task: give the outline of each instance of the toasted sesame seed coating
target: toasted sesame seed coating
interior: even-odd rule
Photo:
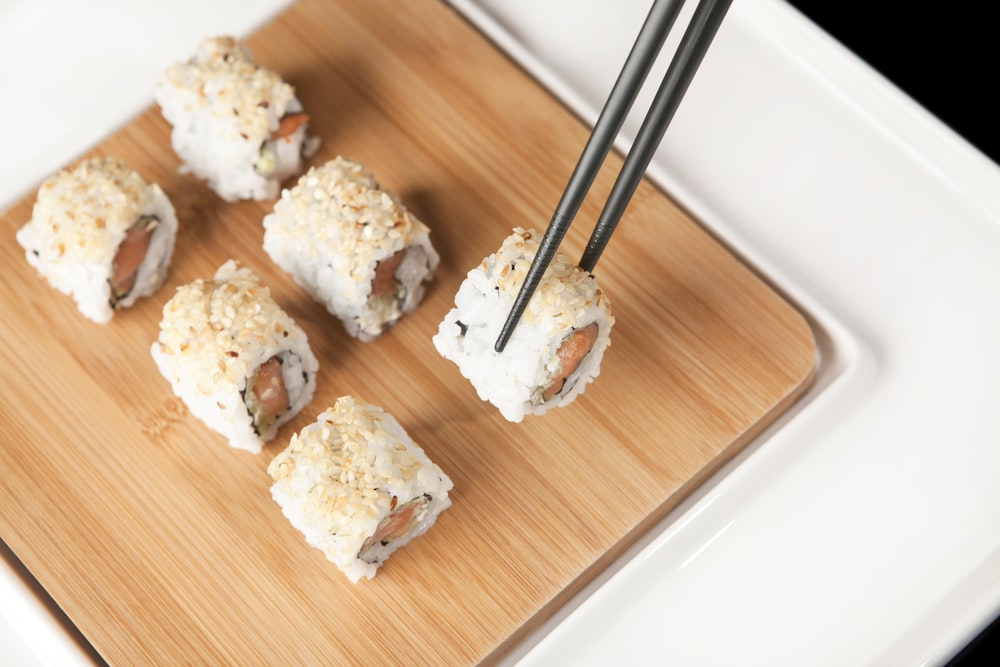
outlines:
[[[172,204],[158,185],[148,183],[122,160],[112,157],[93,157],[61,170],[44,181],[39,187],[31,218],[16,234],[17,241],[25,250],[25,258],[54,288],[73,297],[79,311],[94,322],[103,323],[110,321],[116,309],[126,308],[159,289],[165,278],[172,256],[178,223]],[[144,253],[129,257],[138,264],[127,288],[112,293],[116,258],[129,230],[143,221],[150,233]]]
[[[148,212],[155,186],[151,186],[122,160],[111,157],[95,157],[81,162],[76,167],[63,169],[44,181],[39,189],[33,211],[31,224],[37,226],[43,242],[34,247],[40,260],[47,263],[62,263],[95,262],[105,259],[109,247],[116,248],[130,226],[144,213]]]
[[[318,147],[321,139],[308,133],[309,119],[291,86],[279,74],[256,63],[245,46],[229,35],[202,39],[194,57],[168,67],[158,81],[153,94],[164,117],[172,125],[171,145],[183,162],[181,169],[207,181],[208,186],[225,201],[271,199],[277,196],[284,179],[301,172],[307,159]]]
[[[503,242],[500,248],[468,273],[455,296],[455,307],[447,313],[433,338],[434,346],[443,357],[455,363],[464,377],[470,380],[481,399],[493,403],[509,421],[519,422],[528,414],[542,414],[552,408],[571,403],[598,374],[603,354],[610,344],[610,331],[615,319],[609,301],[594,277],[573,264],[565,255],[557,252],[544,274],[503,352],[496,353],[494,346],[539,247],[541,238],[538,233],[517,227]]]
[[[293,319],[272,299],[269,290],[250,269],[230,260],[220,267],[212,280],[199,279],[180,287],[164,306],[158,339],[152,344],[151,353],[161,372],[192,412],[214,429],[227,437],[231,446],[256,452],[276,434],[278,428],[300,411],[313,395],[318,362],[309,347],[306,335]],[[257,433],[244,394],[259,367],[276,356],[282,361],[284,379],[291,398],[291,408],[264,433]]]
[[[293,332],[298,336],[303,335],[295,323],[270,296],[270,291],[248,267],[236,267],[235,261],[222,266],[213,281],[199,279],[178,288],[175,294],[164,306],[158,343],[162,353],[168,355],[184,355],[201,359],[205,367],[212,367],[223,373],[222,379],[233,384],[245,378],[251,369],[248,350],[262,346],[277,347]]]
[[[428,228],[414,216],[394,197],[380,188],[371,172],[359,163],[338,157],[323,165],[310,168],[292,188],[285,190],[275,208],[276,216],[269,221],[269,227],[278,233],[303,240],[302,249],[317,255],[350,254],[343,261],[346,273],[363,288],[370,288],[371,277],[366,269],[374,262],[387,257],[419,235],[428,233]]]
[[[308,542],[321,550],[354,581],[363,576],[371,577],[380,563],[360,560],[359,554],[366,540],[375,533],[379,525],[395,508],[425,495],[432,498],[412,532],[391,547],[395,550],[430,527],[438,513],[450,505],[448,493],[453,483],[411,439],[394,418],[379,407],[350,396],[343,396],[331,407],[319,414],[315,422],[293,435],[287,448],[273,459],[267,469],[273,481],[272,494],[294,526],[304,533]]]
[[[279,121],[295,98],[294,88],[274,72],[257,64],[246,47],[231,36],[217,36],[204,39],[195,55],[189,61],[176,63],[168,68],[164,74],[162,84],[188,93],[186,107],[205,109],[218,118],[226,121],[233,131],[258,144],[267,138],[278,126]],[[166,115],[172,107],[163,109]]]
[[[424,292],[423,283],[431,279],[440,259],[431,244],[428,227],[413,215],[397,198],[380,188],[371,172],[359,163],[338,157],[322,165],[310,168],[292,188],[284,190],[272,213],[264,218],[264,249],[275,262],[290,274],[333,314],[342,320],[349,333],[366,341],[376,337],[404,314],[416,309]],[[398,289],[383,300],[373,296],[372,289],[378,264],[402,250],[406,251],[395,274]]]
[[[580,269],[563,253],[557,252],[545,272],[523,314],[523,321],[543,326],[547,335],[554,335],[578,324],[584,312],[592,308],[597,308],[605,312],[611,324],[614,324],[609,301],[594,276]],[[489,276],[491,285],[503,293],[515,293],[523,282],[540,245],[541,234],[516,226],[495,254],[484,259],[479,268]]]

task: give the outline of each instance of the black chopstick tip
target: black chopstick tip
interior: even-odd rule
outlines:
[[[516,310],[512,310],[509,315],[494,345],[494,351],[498,354],[502,354],[511,337],[514,330],[520,318],[520,314]]]

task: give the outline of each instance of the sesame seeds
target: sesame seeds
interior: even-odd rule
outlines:
[[[95,157],[81,162],[74,167],[61,170],[45,181],[39,189],[31,220],[26,227],[33,228],[34,236],[42,241],[35,249],[41,262],[96,262],[102,260],[110,247],[115,248],[132,224],[151,208],[154,190],[141,176],[119,159],[108,157]]]
[[[173,297],[164,305],[158,338],[149,349],[161,373],[194,415],[212,429],[226,437],[230,446],[258,453],[264,444],[275,437],[282,425],[295,416],[312,398],[319,364],[309,347],[305,332],[272,299],[269,291],[252,271],[230,260],[219,268],[211,280],[197,280],[177,288]],[[261,376],[274,387],[267,384],[255,385]],[[274,371],[281,374],[280,380],[273,377]],[[260,375],[266,365],[269,373]]]
[[[396,198],[381,189],[372,174],[359,163],[338,157],[320,166],[311,167],[295,185],[283,192],[273,211],[264,218],[264,249],[270,257],[343,323],[349,334],[363,340],[372,340],[417,306],[424,293],[424,283],[432,278],[439,258],[430,241],[428,228],[408,211]]]
[[[414,479],[419,469],[424,466],[433,466],[419,447],[414,444],[396,422],[379,407],[345,396],[318,416],[316,422],[306,427],[292,438],[288,448],[274,459],[268,469],[275,482],[293,483],[290,477],[293,471],[310,475],[311,493],[343,499],[350,507],[347,513],[361,513],[367,516],[388,508],[391,496],[382,490],[397,489]]]
[[[610,314],[610,309],[593,276],[575,266],[563,253],[557,253],[546,270],[522,317],[526,322],[544,323],[553,334],[573,324],[587,308],[595,302]],[[506,238],[501,247],[493,256],[485,259],[480,268],[493,280],[494,286],[502,292],[511,292],[520,288],[540,244],[540,237],[533,232],[518,227]]]
[[[196,280],[179,288],[164,307],[158,340],[163,353],[181,355],[189,366],[187,372],[196,373],[198,368],[210,368],[212,375],[219,373],[219,379],[239,383],[253,370],[253,365],[261,362],[248,352],[255,349],[268,349],[272,353],[284,346],[283,340],[299,329],[292,319],[271,299],[269,290],[261,285],[258,277],[249,269],[231,260],[220,267],[213,280]],[[305,338],[300,332],[295,338]]]
[[[265,139],[278,127],[279,121],[295,98],[294,88],[283,81],[277,73],[257,65],[248,50],[231,36],[220,36],[203,39],[193,59],[170,66],[163,78],[165,84],[180,90],[198,92],[189,96],[188,105],[208,108],[215,117],[223,119],[244,139],[259,142]]]
[[[476,269],[470,270],[455,295],[455,306],[445,317],[432,340],[439,353],[456,364],[463,376],[470,380],[481,398],[494,404],[508,421],[519,422],[528,414],[537,414],[571,402],[598,373],[601,357],[610,343],[610,330],[615,320],[609,305],[593,276],[575,266],[565,255],[557,253],[544,273],[503,353],[496,353],[494,345],[540,245],[538,234],[516,227],[495,253],[486,257]],[[588,348],[581,344],[563,347],[564,341],[573,340],[573,331],[594,323],[596,339]],[[569,358],[564,374],[562,356]]]
[[[409,437],[396,420],[380,408],[350,396],[344,396],[317,416],[316,421],[292,436],[288,447],[271,461],[267,470],[272,479],[271,494],[291,523],[352,581],[371,577],[392,552],[429,528],[440,512],[451,505],[448,495],[453,483]]]
[[[353,256],[343,263],[347,266],[366,266],[387,256],[406,245],[417,235],[428,231],[426,226],[410,214],[400,202],[379,187],[373,176],[361,164],[338,157],[321,166],[313,167],[291,188],[283,192],[268,227],[269,232],[293,238],[306,238],[312,244],[325,249],[328,255],[349,249]]]

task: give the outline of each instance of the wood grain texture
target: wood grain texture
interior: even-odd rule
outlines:
[[[270,261],[261,249],[261,220],[273,202],[224,203],[193,177],[179,174],[166,123],[153,106],[90,152],[120,156],[168,192],[182,224],[167,286],[103,327],[86,320],[27,265],[13,235],[30,216],[32,195],[2,216],[0,339],[12,372],[0,409],[4,430],[0,458],[0,535],[110,664],[468,664],[495,660],[774,420],[809,385],[815,361],[814,337],[802,315],[652,185],[642,184],[598,270],[618,319],[600,376],[574,404],[518,424],[506,423],[433,348],[431,340],[466,271],[497,248],[514,225],[543,229],[587,136],[587,129],[444,4],[412,1],[310,2],[295,4],[247,40],[257,59],[292,82],[324,143],[313,164],[341,155],[363,162],[429,226],[443,264],[421,308],[374,342],[360,344]],[[339,396],[350,393],[383,406],[454,480],[453,505],[430,531],[393,556],[374,579],[353,585],[291,528],[270,496],[266,466],[289,437]],[[209,275],[230,256],[258,271],[278,301],[305,329],[321,365],[316,399],[260,456],[232,449],[187,413],[148,355],[164,304],[177,286]],[[563,247],[578,257],[620,160],[613,155]]]

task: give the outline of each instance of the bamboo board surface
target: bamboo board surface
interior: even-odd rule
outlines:
[[[0,536],[109,664],[466,664],[496,660],[785,410],[810,382],[816,357],[812,333],[801,315],[661,192],[644,182],[599,266],[598,276],[618,318],[599,378],[571,406],[509,424],[435,351],[430,340],[467,271],[496,249],[514,225],[543,229],[587,136],[588,129],[444,4],[388,0],[355,3],[314,0],[295,4],[246,40],[258,61],[291,81],[324,142],[313,164],[341,155],[361,161],[429,227],[443,262],[421,307],[372,343],[356,342],[263,254],[261,220],[274,202],[223,203],[195,178],[179,174],[165,122],[153,106],[89,152],[119,156],[170,195],[182,223],[170,275],[162,291],[100,326],[86,320],[28,266],[13,234],[30,216],[33,194],[2,215],[0,344],[17,359],[0,410],[4,431],[0,457]],[[290,526],[270,497],[266,466],[293,433],[343,393],[381,404],[453,479],[452,506],[431,530],[394,555],[373,580],[352,584]],[[149,353],[164,303],[180,284],[207,277],[230,256],[252,267],[306,332],[321,365],[316,398],[259,456],[233,449],[191,416],[158,373]],[[619,163],[613,155],[563,247],[577,257]]]

